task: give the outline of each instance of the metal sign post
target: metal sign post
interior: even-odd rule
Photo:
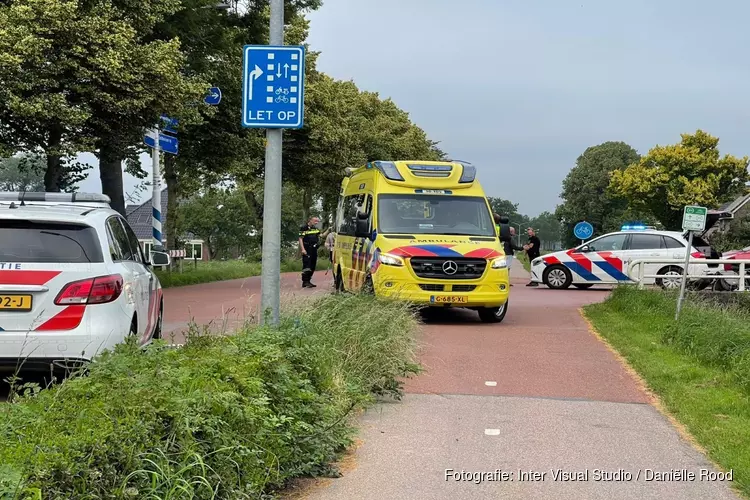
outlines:
[[[585,221],[581,221],[575,225],[573,233],[575,237],[581,240],[581,244],[583,245],[587,239],[591,238],[593,234],[594,230],[593,226],[589,223]]]
[[[261,289],[261,324],[268,322],[275,326],[279,324],[280,302],[281,199],[282,193],[282,144],[284,128],[299,128],[303,127],[304,97],[304,71],[305,51],[303,46],[284,46],[284,0],[270,0],[270,45],[244,46],[243,57],[242,121],[244,127],[267,129],[265,162]]]
[[[676,311],[675,320],[679,318],[686,288],[689,263],[692,251],[693,235],[694,231],[704,231],[707,215],[707,208],[696,206],[686,206],[684,210],[682,226],[683,230],[688,231],[688,245],[686,249],[685,261]]]
[[[172,136],[161,133],[160,128],[156,127],[144,136],[144,143],[152,149],[152,250],[159,251],[163,249],[162,234],[161,207],[161,191],[160,182],[161,178],[160,167],[160,151],[176,155],[178,152],[178,146],[179,142],[177,138]],[[160,117],[164,123],[164,131],[176,134],[177,121],[166,116]]]

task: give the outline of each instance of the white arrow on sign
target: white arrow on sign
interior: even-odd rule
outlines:
[[[277,65],[277,72],[276,76],[280,78],[281,76],[281,67],[280,63],[278,64]]]
[[[286,63],[285,62],[284,69],[284,73],[286,79],[288,77],[288,73],[289,65]]]
[[[248,100],[252,100],[253,96],[253,81],[263,75],[262,69],[256,64],[254,69],[250,72],[248,76],[250,77],[250,82],[248,90]]]

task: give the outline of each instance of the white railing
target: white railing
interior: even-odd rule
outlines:
[[[750,279],[750,259],[709,259],[702,258],[689,260],[687,279],[722,279],[728,281],[739,280],[738,291],[746,291],[745,285],[746,279]],[[680,276],[661,274],[645,274],[645,266],[654,264],[665,265],[673,265],[682,269],[685,264],[685,259],[652,259],[646,258],[631,261],[628,268],[628,276],[635,280],[639,289],[644,287],[643,279],[668,278],[682,280],[682,273]],[[717,274],[709,274],[713,269],[704,270],[699,274],[690,274],[691,266],[698,265],[710,265],[718,264]],[[738,275],[731,271],[724,271],[724,264],[730,264],[739,266]],[[634,267],[639,267],[634,277],[633,271]],[[731,272],[733,274],[723,274]]]

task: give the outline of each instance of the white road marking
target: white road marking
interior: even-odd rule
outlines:
[[[500,430],[498,429],[485,429],[485,435],[492,436],[496,436],[500,434]]]
[[[487,386],[493,387],[497,385],[497,382],[495,381],[486,381],[485,384]]]

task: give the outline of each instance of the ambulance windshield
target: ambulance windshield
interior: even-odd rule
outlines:
[[[481,197],[442,195],[402,194],[383,194],[378,197],[378,215],[377,228],[378,232],[388,234],[420,234],[443,235],[479,236],[495,237],[495,227],[485,199]]]

